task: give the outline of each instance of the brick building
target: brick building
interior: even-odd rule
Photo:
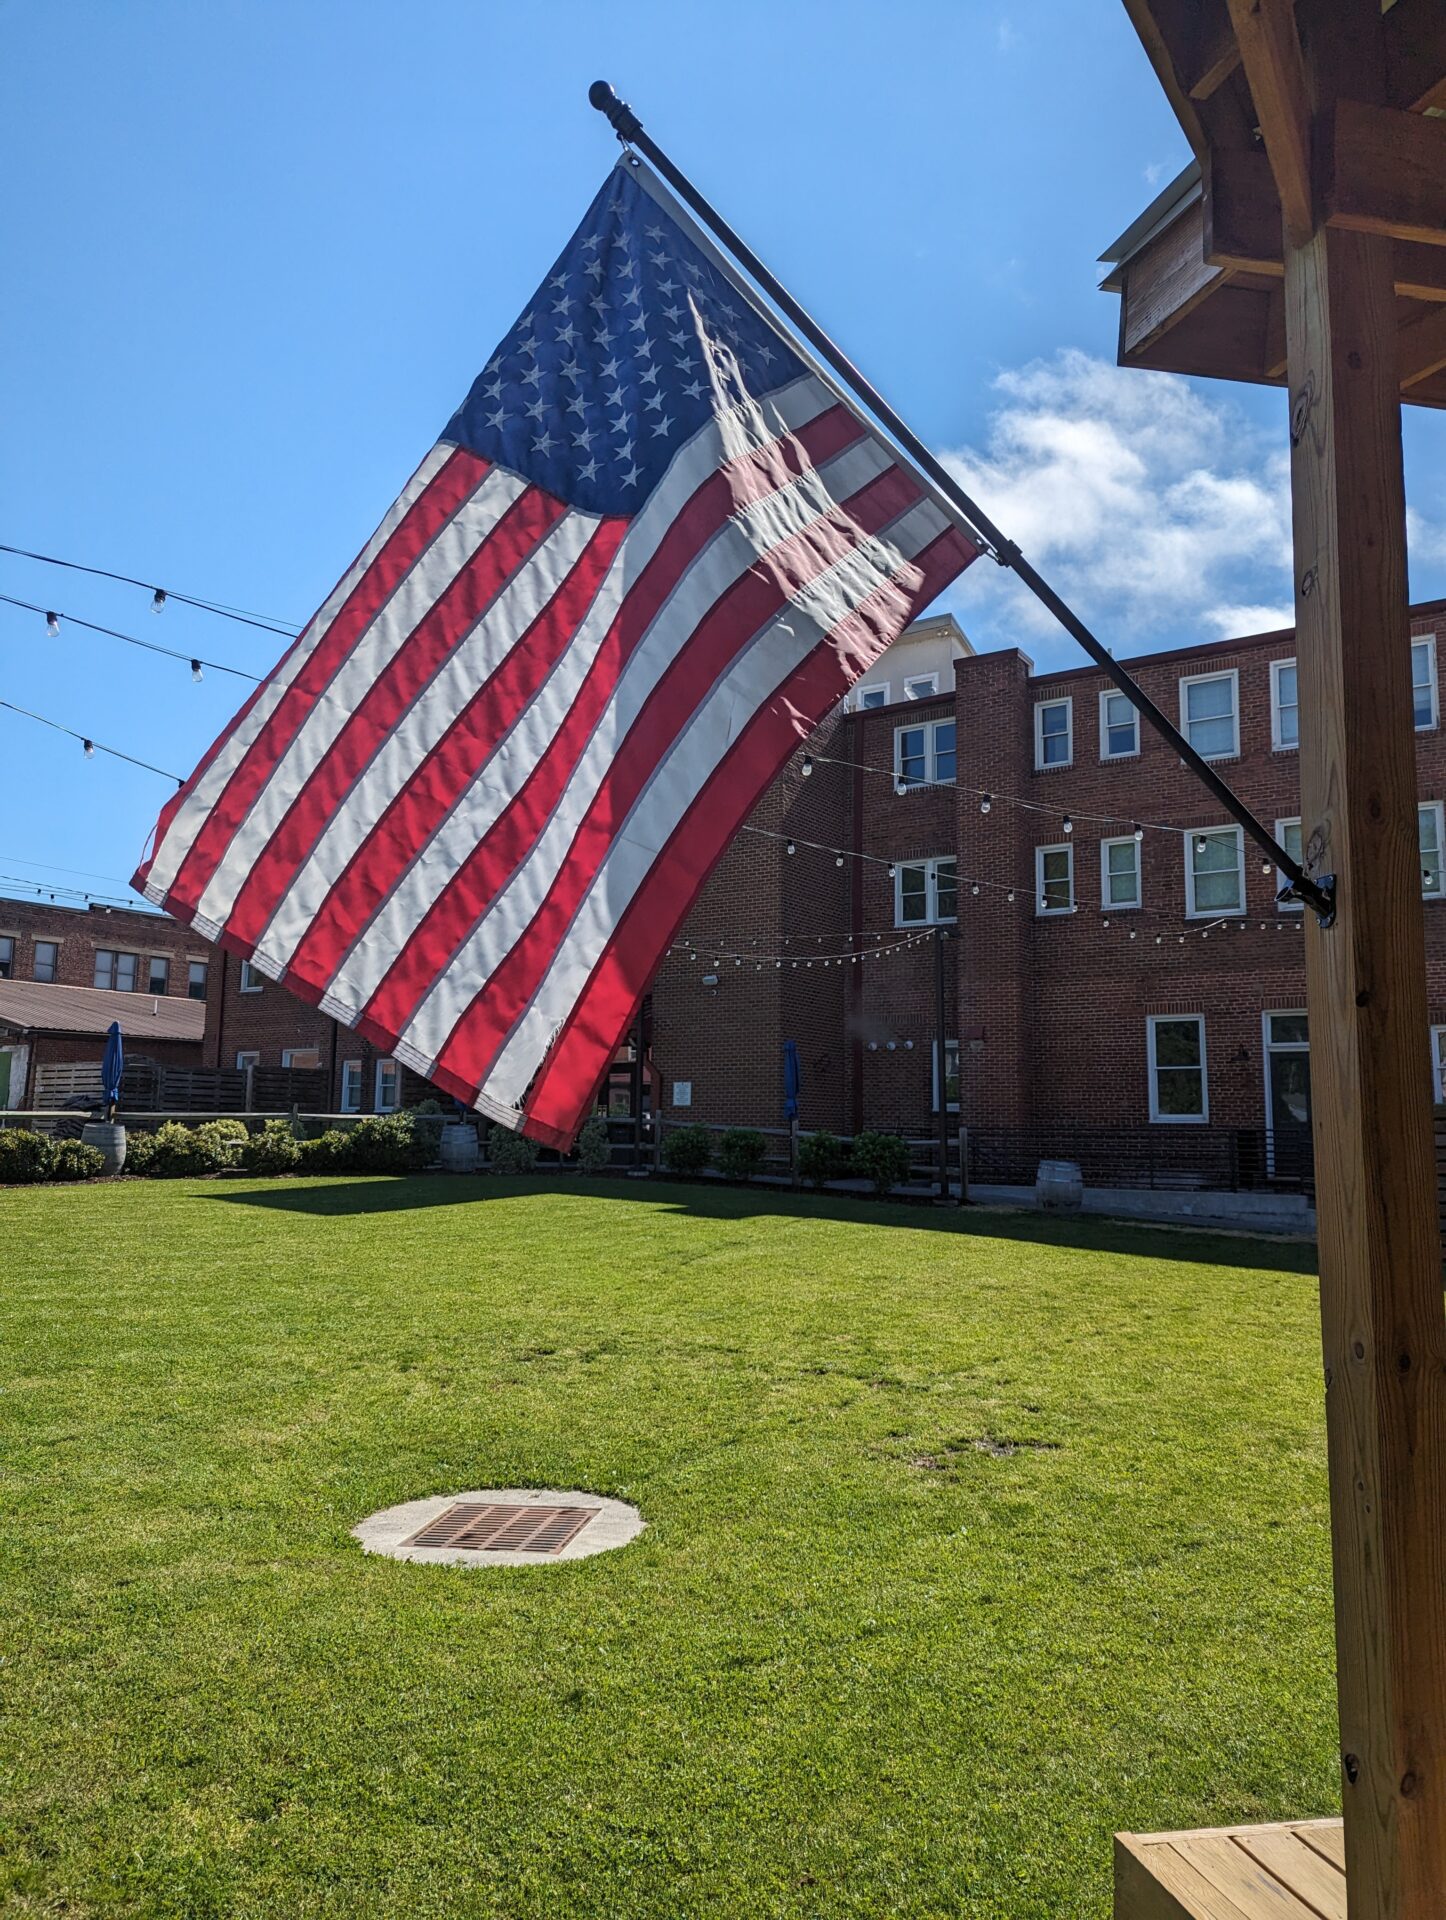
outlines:
[[[783,1043],[799,1048],[802,1124],[850,1133],[866,1125],[928,1133],[937,1109],[935,935],[942,928],[946,1107],[980,1131],[1137,1130],[1181,1145],[1230,1132],[1267,1139],[1302,1126],[1310,1108],[1301,910],[1277,902],[1279,878],[1093,666],[1040,676],[1016,649],[977,654],[950,616],[917,622],[791,759],[705,887],[644,1004],[644,1100],[671,1118],[775,1125],[783,1119]],[[1131,660],[1130,669],[1262,819],[1298,844],[1297,720],[1292,635],[1288,630]],[[213,952],[206,1062],[326,1067],[338,1109],[367,1111],[420,1097],[427,1085],[232,957]],[[1446,740],[1441,736],[1437,657],[1446,601],[1416,608],[1412,628],[1425,899],[1446,903]],[[1432,1027],[1422,1038],[1422,1074],[1446,1066],[1446,918],[1427,914]],[[626,1112],[631,1074],[621,1062],[607,1104]]]
[[[197,936],[165,916],[145,910],[98,904],[77,908],[51,902],[0,898],[0,1108],[32,1104],[43,1068],[98,1060],[110,1021],[120,1019],[130,1055],[165,1065],[200,1064],[204,1001],[216,956]]]

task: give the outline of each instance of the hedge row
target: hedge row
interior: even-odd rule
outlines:
[[[868,1179],[881,1194],[906,1182],[911,1162],[906,1140],[893,1134],[865,1131],[856,1135],[851,1145],[826,1132],[817,1132],[800,1141],[797,1167],[801,1177],[816,1186],[841,1178]],[[662,1162],[672,1172],[687,1175],[702,1174],[714,1160],[713,1135],[707,1127],[697,1123],[665,1134],[661,1151]],[[765,1137],[755,1129],[737,1128],[726,1130],[718,1141],[716,1159],[719,1170],[729,1179],[746,1179],[759,1169],[767,1153]]]

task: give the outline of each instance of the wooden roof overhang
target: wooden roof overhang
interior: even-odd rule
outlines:
[[[1296,77],[1271,40],[1273,8],[1246,0],[1125,0],[1125,6],[1195,155],[1193,162],[1101,257],[1112,269],[1103,285],[1121,296],[1118,358],[1120,365],[1282,385],[1286,370],[1282,176],[1308,229],[1312,194],[1328,225],[1385,234],[1393,239],[1401,398],[1426,406],[1446,406],[1446,4],[1441,0],[1395,0],[1384,9],[1387,105],[1341,100],[1315,126],[1312,151],[1305,151],[1295,131],[1308,116],[1291,96]]]

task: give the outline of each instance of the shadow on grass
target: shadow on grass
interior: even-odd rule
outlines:
[[[815,1219],[875,1225],[1088,1250],[1305,1274],[1315,1272],[1315,1247],[1309,1243],[1249,1233],[1110,1219],[1096,1215],[1068,1218],[986,1206],[954,1207],[791,1191],[787,1189],[628,1177],[428,1175],[413,1177],[326,1180],[256,1186],[221,1184],[198,1196],[203,1201],[338,1218],[519,1199],[541,1199],[558,1192],[617,1202],[636,1202],[712,1220]]]

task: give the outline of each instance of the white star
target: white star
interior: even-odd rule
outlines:
[[[702,278],[703,270],[701,266],[695,262],[688,261],[683,263],[685,271],[696,281]]]
[[[644,333],[644,340],[636,346],[636,350],[643,353],[651,354],[652,343],[646,335],[647,316],[641,312],[629,322],[629,330]]]
[[[595,478],[598,472],[598,462],[594,457],[585,465],[578,468],[578,477],[587,480]]]
[[[552,313],[566,315],[577,302],[571,300],[565,295],[552,306]]]
[[[505,422],[505,411],[501,408],[486,416],[486,425],[500,430]]]
[[[632,424],[633,415],[623,411],[616,420],[610,423],[610,431],[627,433]]]
[[[676,346],[687,347],[691,342],[692,336],[685,330],[680,330],[669,334],[669,338]]]
[[[576,382],[581,379],[583,370],[580,364],[576,359],[571,359],[559,369],[561,376]]]
[[[524,409],[527,415],[540,421],[547,409],[547,403],[540,397]]]
[[[488,397],[495,399],[501,398],[502,382],[499,378],[488,384],[483,390]]]
[[[599,292],[586,303],[595,310],[600,317],[609,310],[609,304]]]
[[[702,397],[704,390],[702,384],[695,380],[681,390],[685,395],[696,399]]]
[[[655,437],[660,436],[666,437],[673,423],[669,416],[664,415],[662,419],[653,425],[653,433]]]
[[[581,243],[584,247],[595,248],[600,245],[602,235],[595,233],[584,237]]]
[[[616,451],[613,457],[619,461],[631,461],[633,454],[634,443],[629,439],[620,450]]]
[[[567,277],[565,271],[559,273],[551,278],[548,283],[551,287],[559,289],[565,288]]]
[[[572,342],[579,337],[578,330],[569,322],[564,328],[560,329],[556,337],[558,342],[571,346]]]
[[[635,269],[634,262],[628,257],[620,263],[616,270],[620,278],[628,279],[633,276]]]
[[[593,338],[598,347],[605,347],[611,344],[614,335],[604,326],[599,326],[594,333]]]
[[[625,403],[625,393],[619,384],[613,388],[605,397],[604,405],[622,407]]]
[[[594,436],[593,431],[585,427],[581,432],[573,436],[572,444],[581,447],[585,450],[590,450],[591,441]]]
[[[625,210],[623,202],[619,199],[614,199],[608,203],[607,211],[614,214],[622,214]]]
[[[645,410],[656,410],[661,409],[665,401],[665,397],[661,390],[657,390],[646,397],[644,404]]]
[[[641,288],[635,285],[627,291],[624,297],[623,304],[641,306]]]
[[[580,393],[575,395],[568,401],[567,412],[574,412],[585,417],[586,413],[586,403],[584,398]]]
[[[728,303],[720,303],[718,310],[731,319],[738,319],[738,310]]]
[[[688,372],[695,371],[696,363],[690,356],[686,356],[675,361],[675,366],[677,370]]]
[[[636,485],[641,476],[640,469],[634,464],[628,473],[622,476],[622,483],[628,485]]]
[[[641,382],[655,384],[659,378],[659,372],[655,366],[650,365],[641,372]]]
[[[658,283],[658,290],[669,296],[677,290],[678,284],[669,279]]]
[[[655,252],[650,252],[649,257],[654,264],[660,266],[666,266],[668,257],[665,252],[661,251]]]
[[[522,383],[531,385],[535,387],[539,384],[542,377],[542,370],[535,365],[522,374]]]
[[[660,242],[665,238],[665,231],[659,224],[645,227],[645,236]]]
[[[756,350],[759,356],[763,360],[765,367],[770,364],[775,355],[772,349],[768,347],[766,343],[759,343]]]
[[[612,357],[600,368],[600,377],[604,379],[616,379],[619,368],[619,362],[616,357]]]
[[[585,273],[596,278],[600,282],[605,270],[604,262],[598,257],[586,264],[584,269]]]
[[[528,311],[530,312],[520,318],[516,324],[517,330],[529,328],[534,324],[536,317],[535,311]]]
[[[544,431],[544,434],[532,442],[533,450],[545,456],[550,452],[551,448],[559,443],[554,440],[548,431]]]
[[[682,316],[682,310],[675,306],[669,305],[662,310],[665,318],[672,323],[676,323]]]

